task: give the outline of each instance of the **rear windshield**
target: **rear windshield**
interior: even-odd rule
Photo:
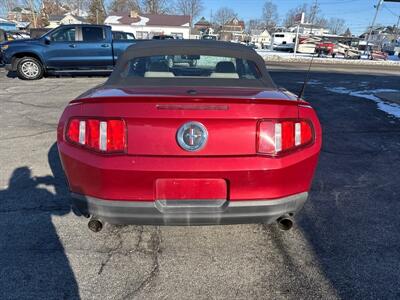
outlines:
[[[237,80],[242,79],[256,80],[260,78],[261,74],[256,64],[252,61],[240,58],[203,55],[180,55],[158,56],[150,56],[136,57],[128,61],[121,73],[121,78],[162,78],[167,79],[178,78],[227,79]]]

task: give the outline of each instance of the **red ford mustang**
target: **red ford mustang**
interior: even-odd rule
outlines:
[[[267,72],[263,59],[251,48],[237,44],[211,41],[166,41],[146,41],[131,46],[120,59],[115,70],[106,83],[87,92],[69,103],[60,120],[58,127],[58,148],[72,195],[74,212],[91,218],[88,227],[94,231],[100,231],[103,222],[120,224],[195,225],[245,223],[278,223],[283,230],[292,227],[291,217],[301,209],[307,198],[321,147],[321,128],[315,112],[308,103],[292,94],[275,86]]]

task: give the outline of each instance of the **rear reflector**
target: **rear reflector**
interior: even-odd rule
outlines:
[[[112,153],[125,151],[126,145],[126,127],[124,121],[119,119],[110,119],[106,120],[92,119],[82,119],[74,118],[69,121],[66,131],[66,140],[73,144],[78,144],[88,149],[106,153]]]
[[[259,122],[258,131],[258,153],[266,154],[275,156],[305,147],[313,143],[314,139],[314,133],[313,128],[310,122],[305,120],[268,120]]]

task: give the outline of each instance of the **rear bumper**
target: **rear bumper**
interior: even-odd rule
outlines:
[[[305,192],[278,199],[270,200],[252,200],[240,201],[212,200],[214,201],[200,200],[154,201],[125,201],[105,200],[73,193],[73,206],[82,213],[91,215],[111,224],[163,225],[208,225],[231,224],[254,223],[273,223],[281,216],[287,214],[296,214],[303,206],[308,197],[308,193]]]

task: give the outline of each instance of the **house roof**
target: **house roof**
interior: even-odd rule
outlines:
[[[208,21],[203,17],[193,25],[198,26],[211,26],[211,23]]]
[[[68,13],[64,15],[50,15],[48,19],[49,21],[54,22],[59,22],[63,20],[63,19],[69,15],[70,16],[79,21],[84,22],[85,20],[85,18],[71,14],[72,13]]]
[[[190,21],[190,16],[180,15],[163,15],[147,14],[139,15],[135,18],[131,18],[129,14],[124,13],[122,14],[118,14],[110,15],[105,21],[106,24],[117,24],[130,25],[134,23],[140,23],[141,25],[156,26],[179,26],[188,25]]]
[[[244,21],[239,20],[235,17],[233,18],[224,24],[224,26],[242,26],[240,27],[245,28],[245,24]]]
[[[50,15],[48,19],[49,21],[58,22],[56,21],[60,21],[66,16],[62,15]]]

